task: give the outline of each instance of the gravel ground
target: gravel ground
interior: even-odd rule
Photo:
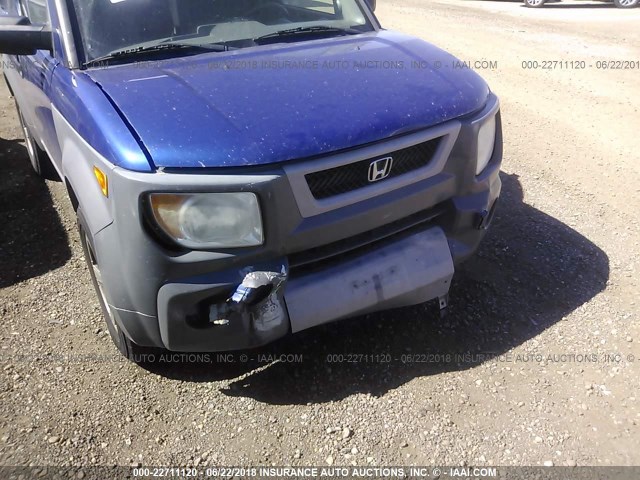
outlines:
[[[442,321],[434,304],[397,310],[320,327],[248,353],[246,362],[236,353],[233,363],[212,355],[197,362],[173,360],[144,367],[120,360],[108,337],[82,256],[71,207],[61,183],[44,183],[31,174],[12,101],[3,87],[0,98],[0,465],[398,465],[640,465],[638,392],[640,363],[639,294],[640,70],[599,70],[597,60],[640,60],[640,9],[626,12],[599,3],[576,9],[577,3],[553,4],[541,11],[525,9],[513,2],[386,0],[379,3],[379,16],[386,27],[417,35],[448,49],[465,61],[487,60],[499,63],[481,72],[502,99],[505,141],[504,194],[496,221],[478,255],[459,269],[453,286],[451,314]],[[584,70],[522,69],[524,60],[586,60]]]

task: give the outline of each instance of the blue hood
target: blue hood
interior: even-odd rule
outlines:
[[[466,68],[456,68],[455,57],[421,40],[391,32],[381,31],[362,35],[265,46],[91,70],[86,72],[99,85],[121,112],[151,156],[156,167],[225,167],[267,164],[318,155],[380,140],[399,134],[427,127],[477,111],[485,104],[489,88],[477,74]]]

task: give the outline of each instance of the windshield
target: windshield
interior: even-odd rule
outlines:
[[[255,39],[284,30],[313,27],[332,27],[322,30],[325,34],[338,34],[345,29],[364,32],[374,30],[358,0],[73,0],[78,26],[84,50],[85,61],[89,62],[114,52],[148,46],[164,41],[179,41],[197,46],[223,43],[236,48],[256,45]],[[286,41],[294,41],[297,37]]]

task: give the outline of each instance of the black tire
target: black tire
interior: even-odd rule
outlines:
[[[59,175],[53,166],[48,156],[38,145],[30,131],[25,121],[17,102],[16,103],[16,107],[23,134],[25,141],[25,145],[34,172],[39,176],[45,179],[55,181],[60,181]]]
[[[137,345],[129,339],[118,325],[113,316],[109,305],[107,299],[106,291],[102,282],[102,278],[97,260],[84,218],[80,209],[78,207],[77,216],[77,226],[84,255],[103,315],[110,337],[120,353],[128,359],[136,363],[145,363],[150,355],[151,350]]]
[[[524,3],[526,7],[533,8],[540,8],[545,5],[545,0],[524,0]]]
[[[617,8],[621,8],[628,9],[637,7],[640,2],[640,0],[614,0],[614,4]]]

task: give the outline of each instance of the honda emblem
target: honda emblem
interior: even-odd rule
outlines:
[[[392,169],[393,163],[393,157],[387,157],[385,158],[379,159],[372,162],[369,167],[368,177],[368,181],[371,183],[382,180],[386,178],[390,175]]]

